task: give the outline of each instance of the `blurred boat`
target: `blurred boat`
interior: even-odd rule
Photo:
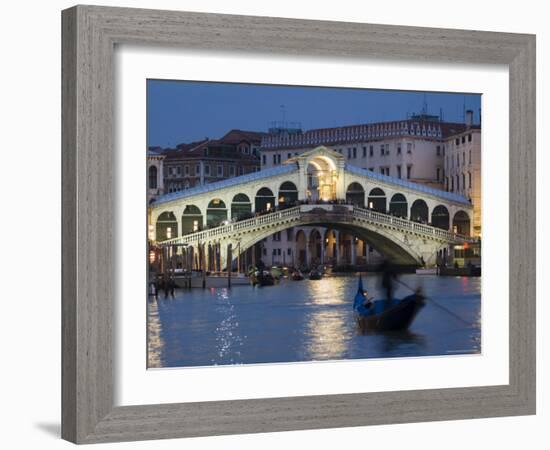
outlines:
[[[362,280],[360,276],[359,280],[357,293],[354,299],[353,308],[355,313],[358,326],[362,333],[369,331],[387,331],[404,330],[408,328],[425,303],[424,298],[421,294],[416,293],[401,299],[383,300],[373,300],[369,299],[366,292],[363,288]]]
[[[300,271],[298,270],[294,270],[291,275],[291,279],[294,281],[300,281],[304,279],[304,277]]]
[[[313,271],[312,269],[309,275],[309,279],[312,280],[320,280],[322,277],[322,275],[320,271],[314,269]]]
[[[273,277],[269,271],[263,270],[261,271],[256,271],[250,278],[253,286],[257,285],[262,286],[273,286],[275,281],[274,277]]]
[[[272,266],[270,270],[271,275],[275,278],[278,279],[282,278],[285,274],[284,272],[284,268],[277,266]]]

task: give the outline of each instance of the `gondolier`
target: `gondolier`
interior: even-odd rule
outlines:
[[[363,287],[362,279],[360,276],[359,280],[357,293],[354,299],[353,305],[359,330],[363,333],[367,331],[389,331],[400,330],[408,328],[417,314],[424,305],[424,297],[418,289],[414,294],[401,299],[385,299],[373,301],[368,296]]]

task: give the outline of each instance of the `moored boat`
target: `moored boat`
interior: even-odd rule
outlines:
[[[294,270],[291,275],[291,279],[294,281],[300,281],[304,279],[304,277],[300,271],[298,270]]]
[[[263,270],[261,271],[257,271],[255,272],[253,277],[251,277],[251,281],[253,286],[257,285],[262,286],[273,286],[275,281],[274,277],[272,276],[270,272]]]
[[[309,279],[312,280],[320,280],[322,276],[321,272],[317,270],[311,270],[311,271],[309,275]]]
[[[415,293],[402,299],[382,300],[373,300],[368,298],[368,295],[363,288],[362,280],[360,276],[359,280],[358,291],[355,297],[353,305],[359,330],[363,333],[370,331],[390,331],[407,329],[425,303],[424,298],[420,293]]]

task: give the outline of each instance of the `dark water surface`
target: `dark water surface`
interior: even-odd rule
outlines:
[[[357,277],[327,277],[317,281],[284,281],[273,287],[236,286],[231,289],[210,289],[176,290],[175,298],[150,298],[148,302],[148,361],[149,367],[171,367],[355,359],[480,353],[481,347],[481,278],[453,277],[440,277],[428,275],[403,275],[399,279],[411,287],[422,286],[425,294],[464,319],[468,326],[428,301],[407,332],[361,335],[357,330],[352,309],[353,298],[357,290]],[[378,275],[364,276],[366,288],[371,296],[382,298]],[[399,285],[395,296],[400,298],[411,293],[409,289]]]

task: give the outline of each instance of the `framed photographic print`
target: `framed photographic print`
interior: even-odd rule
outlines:
[[[535,412],[535,82],[535,38],[527,35],[83,6],[63,11],[63,438],[80,443],[246,433],[526,414]]]

